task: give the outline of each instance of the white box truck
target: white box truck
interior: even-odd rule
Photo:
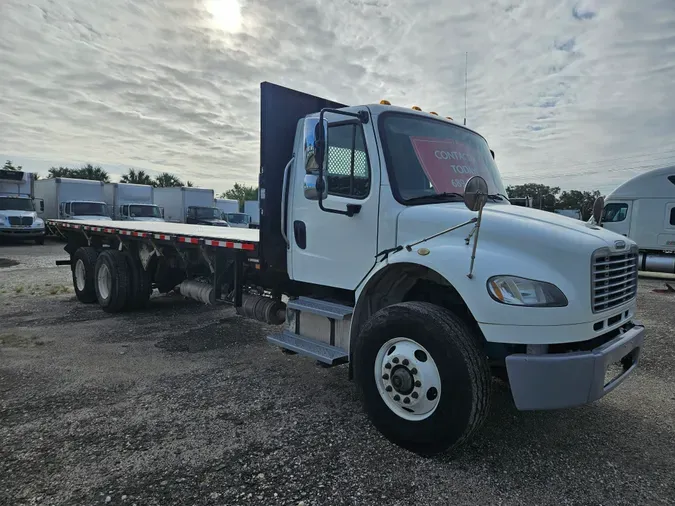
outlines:
[[[34,189],[35,177],[33,173],[17,171],[0,170],[0,239],[5,238],[24,239],[33,240],[38,244],[43,244],[45,236],[45,224],[42,218],[38,217],[38,211],[42,212],[44,208],[43,202],[39,201],[37,208],[34,199]]]
[[[489,413],[493,375],[507,380],[517,410],[566,408],[593,402],[614,390],[637,369],[646,329],[635,317],[637,289],[637,245],[629,239],[601,227],[535,209],[510,205],[493,155],[484,136],[458,122],[421,111],[382,103],[350,107],[269,83],[261,83],[260,229],[221,228],[172,223],[54,221],[67,237],[75,291],[81,302],[96,302],[109,313],[144,307],[152,285],[165,292],[175,288],[183,295],[210,304],[232,304],[241,315],[283,327],[267,338],[273,345],[331,366],[348,363],[347,373],[358,384],[365,409],[374,425],[392,442],[425,455],[449,450],[471,439]],[[289,384],[294,392],[303,385]]]
[[[104,182],[98,181],[59,177],[39,180],[35,182],[35,196],[44,200],[44,219],[106,220],[110,219],[109,210],[104,201]]]
[[[223,220],[227,221],[228,226],[236,228],[248,228],[251,221],[250,216],[239,211],[239,200],[215,198],[214,205],[223,213],[221,215]]]
[[[639,270],[670,273],[675,273],[675,165],[653,170],[637,175],[617,187],[606,199],[601,226],[629,238],[637,243],[640,251],[639,260]]]
[[[227,222],[222,218],[220,209],[214,206],[214,191],[210,189],[187,187],[170,187],[166,188],[154,188],[154,202],[162,211],[164,220],[169,222],[228,227]]]
[[[260,206],[258,200],[251,201],[244,201],[244,212],[251,217],[250,222],[249,228],[254,228],[256,229],[260,227]]]
[[[113,219],[118,220],[147,221],[163,221],[160,209],[154,202],[154,189],[151,185],[146,185],[122,183],[108,183],[104,185],[104,198]]]

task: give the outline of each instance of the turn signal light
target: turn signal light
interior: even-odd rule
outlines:
[[[412,109],[418,111],[422,111],[422,109],[421,108],[417,106],[413,106]]]
[[[391,104],[388,100],[384,100],[384,99],[379,102],[382,105],[391,105]]]
[[[454,121],[453,118],[448,116],[448,117],[445,118],[448,119],[452,121]]]
[[[431,111],[428,113],[434,115],[438,116],[438,113],[434,112],[435,111]]]

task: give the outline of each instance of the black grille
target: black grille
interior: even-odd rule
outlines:
[[[594,255],[593,259],[591,295],[593,312],[601,312],[623,304],[636,297],[638,280],[638,257],[637,252],[630,252],[618,254],[612,254],[605,250],[601,250]]]
[[[8,219],[10,225],[13,226],[31,226],[33,223],[33,218],[29,216],[27,217],[9,216]]]

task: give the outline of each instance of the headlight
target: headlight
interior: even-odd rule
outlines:
[[[44,227],[44,222],[42,219],[38,218],[36,218],[33,223],[33,227]]]
[[[509,305],[541,307],[562,307],[567,306],[568,302],[565,296],[560,289],[550,283],[512,276],[496,276],[489,279],[487,283],[488,291],[493,299],[501,303]]]

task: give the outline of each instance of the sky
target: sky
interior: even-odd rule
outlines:
[[[259,166],[259,82],[269,81],[351,105],[376,103],[383,99],[405,107],[417,106],[459,119],[464,116],[466,71],[467,124],[485,136],[494,150],[505,184],[542,183],[569,189],[599,190],[605,193],[640,171],[675,163],[675,0],[485,0],[477,3],[455,0],[137,0],[0,0],[0,157],[44,174],[52,166],[90,163],[104,167],[116,178],[130,167],[157,173],[165,170],[221,193],[237,182],[256,185]]]

